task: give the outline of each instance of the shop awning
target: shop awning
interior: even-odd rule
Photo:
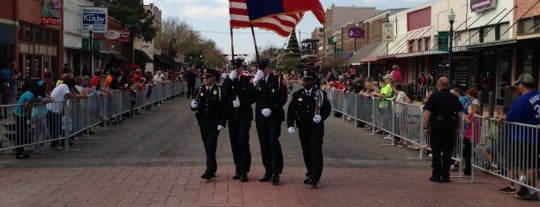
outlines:
[[[123,56],[119,54],[115,53],[110,53],[111,57],[119,60],[126,60],[128,59]]]
[[[160,55],[154,54],[154,60],[163,64],[170,64],[170,58],[168,58],[162,54]]]
[[[149,63],[153,62],[152,58],[147,54],[145,54],[147,53],[141,50],[135,49],[134,48],[135,59],[141,59],[148,63]]]
[[[515,39],[508,39],[510,40],[505,40],[495,41],[483,43],[471,45],[467,46],[468,49],[480,49],[489,47],[493,47],[500,46],[509,45],[517,43],[517,40]]]
[[[349,60],[350,63],[358,63],[362,62],[361,59],[366,58],[371,56],[371,54],[375,52],[381,45],[385,46],[382,41],[377,41],[379,42],[375,42],[369,43],[361,47]]]
[[[106,59],[110,59],[111,58],[110,53],[95,52],[94,54],[96,58]]]

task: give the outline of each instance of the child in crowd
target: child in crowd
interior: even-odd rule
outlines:
[[[480,128],[479,126],[481,123],[480,119],[475,119],[475,116],[479,114],[480,108],[478,104],[471,104],[468,109],[468,115],[464,119],[465,123],[467,124],[463,140],[463,157],[465,162],[464,175],[471,175],[471,153],[472,143],[478,143],[479,137],[479,132]],[[474,135],[472,134],[474,130]],[[474,121],[474,126],[473,124]]]

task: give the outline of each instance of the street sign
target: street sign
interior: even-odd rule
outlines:
[[[81,7],[81,12],[82,16],[81,23],[82,32],[86,34],[89,30],[89,26],[92,25],[93,27],[93,32],[96,33],[106,33],[107,31],[108,16],[108,12],[107,8],[103,7]]]
[[[364,32],[363,28],[353,27],[354,28],[349,28],[348,32],[348,36],[351,38],[363,38],[364,36]]]
[[[328,40],[328,44],[330,45],[334,45],[337,43],[335,42],[334,41],[334,37],[329,37]]]
[[[336,56],[342,56],[343,52],[343,49],[341,48],[337,48],[336,51]]]
[[[438,34],[438,51],[448,51],[449,41],[449,32],[447,31],[439,31]]]
[[[93,39],[92,50],[94,52],[96,52],[100,51],[100,40],[98,39]],[[89,38],[83,38],[82,41],[82,49],[85,51],[89,51],[89,46],[90,48],[89,42]]]

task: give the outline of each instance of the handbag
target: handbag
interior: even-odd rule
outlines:
[[[45,105],[40,105],[32,108],[31,115],[32,118],[41,117],[46,117],[48,110]]]

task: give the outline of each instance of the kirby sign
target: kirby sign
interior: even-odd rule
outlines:
[[[88,32],[89,30],[89,26],[92,25],[92,29],[94,33],[106,33],[107,31],[107,24],[108,12],[107,8],[103,7],[81,7],[82,21],[82,32]]]

